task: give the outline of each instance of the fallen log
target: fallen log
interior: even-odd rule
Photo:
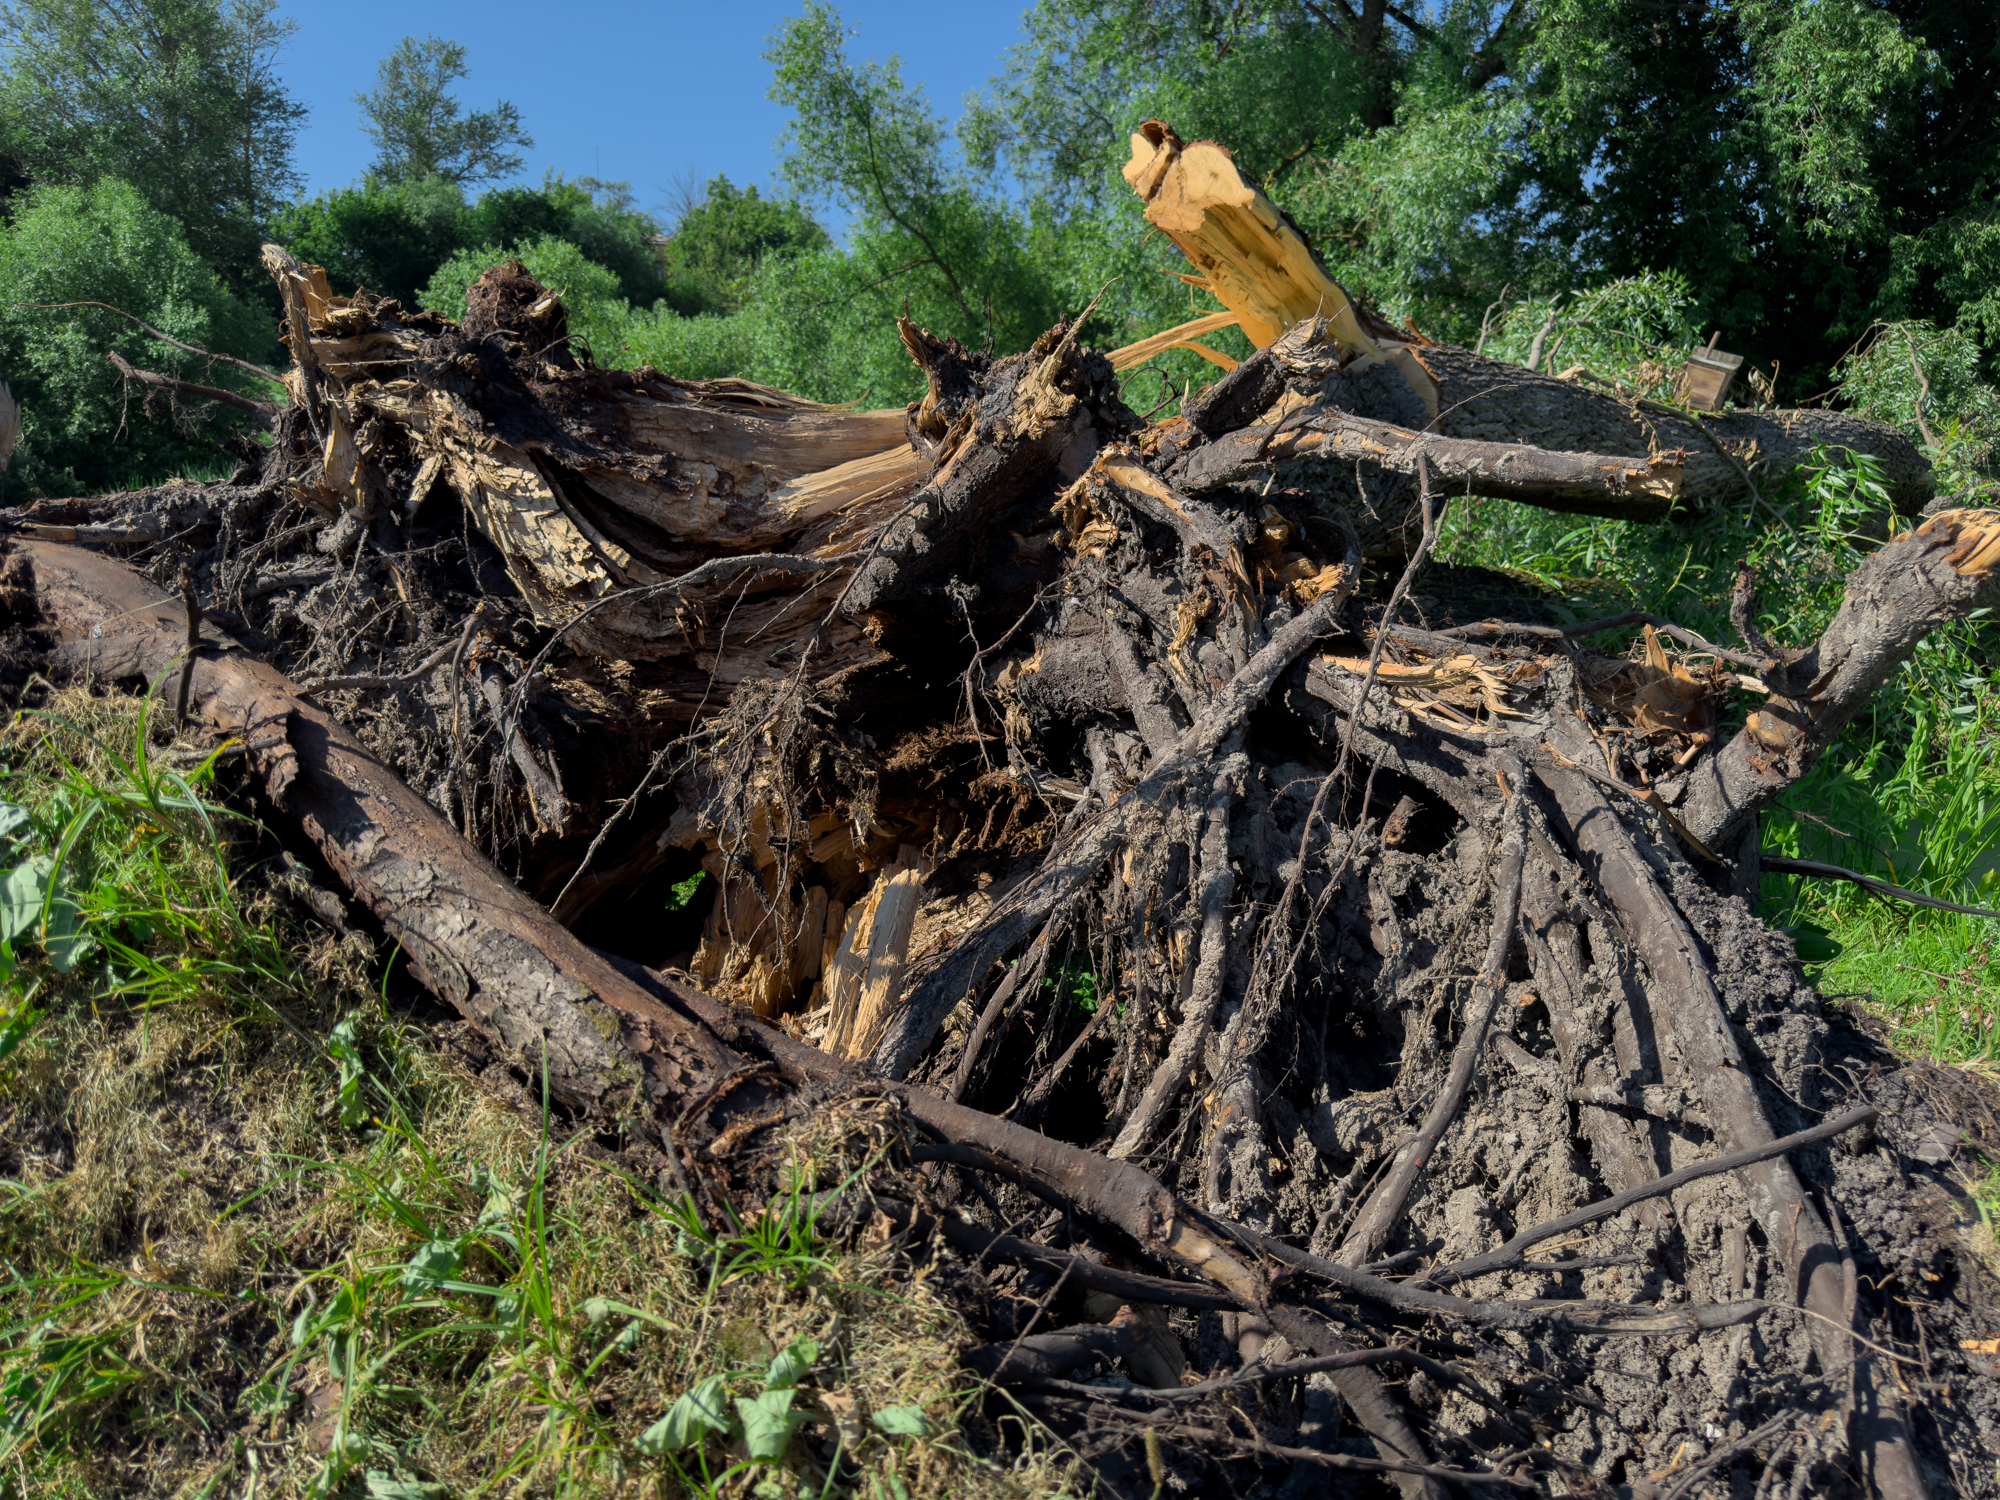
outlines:
[[[681,1096],[692,1085],[723,1076],[739,1063],[699,1022],[660,1003],[528,900],[336,720],[304,698],[284,677],[204,621],[202,652],[187,655],[185,610],[133,569],[92,552],[32,540],[12,544],[34,570],[37,597],[59,640],[51,668],[86,682],[139,684],[155,692],[191,664],[189,706],[196,716],[244,744],[261,794],[309,840],[326,870],[403,950],[421,981],[515,1055],[535,1057],[558,1098],[579,1108],[601,1108]]]
[[[865,1075],[717,1002],[594,954],[528,900],[332,718],[210,623],[188,674],[192,712],[245,744],[256,788],[404,952],[423,981],[477,1026],[505,1065],[547,1077],[554,1098],[587,1116],[682,1120],[663,1140],[697,1164],[704,1148],[684,1132],[694,1116],[716,1150],[733,1150],[742,1133],[780,1122],[797,1083],[855,1087]],[[1444,1318],[1549,1337],[1653,1336],[1728,1328],[1764,1310],[1757,1300],[1641,1311],[1581,1301],[1507,1297],[1484,1302],[1400,1285],[1282,1245],[1261,1231],[1198,1211],[1144,1170],[912,1087],[897,1095],[912,1122],[961,1150],[934,1158],[979,1167],[982,1153],[1136,1255],[1205,1282],[1237,1307],[1255,1311],[1295,1345],[1334,1359],[1349,1340],[1285,1297],[1245,1248],[1329,1277],[1345,1294],[1391,1318]],[[1771,1166],[1776,1146],[1742,1065],[1699,1050],[1721,1032],[1699,1012],[1704,978],[1672,895],[1655,883],[1593,784],[1541,759],[1534,774],[1553,791],[1548,836],[1579,843],[1582,871],[1627,918],[1671,1037],[1723,1129],[1748,1130],[1750,1201],[1809,1310],[1821,1311],[1815,1216],[1787,1169]],[[186,664],[187,611],[123,564],[77,549],[25,540],[14,544],[34,573],[34,596],[59,642],[53,667],[103,683],[175,681]],[[1281,627],[1159,763],[1214,763],[1245,705],[1264,700],[1300,647],[1331,626],[1332,605]],[[1428,1492],[1428,1448],[1364,1366],[1333,1370],[1354,1412],[1410,1493]],[[1921,1494],[1922,1481],[1896,1406],[1879,1389],[1861,1403],[1872,1414],[1857,1436],[1881,1494]],[[1060,1254],[982,1231],[979,1250],[1065,1266]],[[1559,717],[1538,719],[1513,738],[1528,753],[1543,735],[1560,750],[1571,732]],[[1852,1364],[1846,1332],[1814,1337],[1824,1370]],[[1487,794],[1496,813],[1523,793],[1518,770]],[[1475,1065],[1485,1021],[1475,1010],[1460,1055]],[[1145,1278],[1095,1278],[1123,1293],[1144,1294]],[[1140,810],[1148,801],[1134,787],[1111,803]],[[1425,1139],[1448,1155],[1448,1119]],[[1570,702],[1567,685],[1551,681],[1551,702]],[[1552,680],[1569,668],[1543,665]]]
[[[1445,492],[1513,499],[1551,510],[1652,522],[1668,517],[1681,490],[1682,454],[1655,454],[1633,459],[1432,435],[1312,406],[1278,424],[1242,429],[1194,451],[1177,477],[1189,493],[1200,494],[1242,483],[1309,456],[1367,459],[1392,474],[1415,475],[1419,461],[1427,462]]]
[[[1534,1398],[1568,1488],[1628,1482],[1670,1463],[1708,1420],[1678,1397],[1710,1331],[1795,1299],[1826,1325],[1815,1202],[1857,1180],[1837,1153],[1678,1178],[1571,1262],[1510,1262],[1484,1300],[1387,1280],[1380,1267],[1454,1261],[1714,1157],[1709,1136],[1751,1151],[1847,1102],[1822,1060],[1830,1023],[1790,951],[1730,893],[1753,878],[1755,809],[1926,629],[1982,603],[1991,513],[1962,512],[1871,558],[1811,661],[1745,634],[1742,652],[1647,625],[1642,659],[1598,656],[1578,628],[1401,624],[1395,613],[1424,564],[1423,475],[1444,495],[1505,484],[1544,503],[1662,506],[1744,461],[1691,427],[1671,444],[1452,431],[1480,368],[1349,303],[1226,159],[1152,139],[1160,210],[1259,350],[1173,421],[1147,426],[1124,407],[1116,378],[1145,352],[1091,350],[1066,318],[1027,352],[997,359],[901,326],[926,394],[904,411],[846,412],[745,384],[596,370],[569,345],[561,300],[509,264],[481,279],[459,324],[369,299],[332,299],[313,270],[272,248],[294,362],[270,447],[228,485],[33,508],[23,521],[109,546],[142,545],[155,581],[47,542],[21,543],[68,667],[108,681],[177,679],[190,612],[206,622],[188,683],[191,714],[244,741],[258,795],[482,1037],[493,1067],[547,1080],[559,1107],[654,1152],[715,1210],[760,1201],[769,1153],[741,1148],[866,1095],[906,1130],[879,1212],[1053,1286],[1048,1326],[1083,1320],[1085,1288],[1176,1310],[1176,1338],[1250,1362],[1274,1339],[1330,1361],[1385,1339],[1505,1337],[1575,1392]],[[1360,1361],[1322,1369],[1404,1492],[1427,1495],[1496,1440],[1466,1409],[1408,1407]],[[1850,1345],[1767,1317],[1766,1392],[1807,1390]],[[1855,1435],[1885,1494],[1922,1484],[1890,1399],[1853,1363],[1873,1423]],[[1758,771],[1735,728],[1739,690],[1759,693],[1751,726],[1799,724],[1798,750]],[[1597,1343],[1614,1336],[1661,1352],[1638,1397]],[[1757,1222],[1768,1244],[1727,1256],[1704,1228]],[[1757,1060],[1714,1017],[1722,964]],[[1412,565],[1384,602],[1365,562],[1402,551]],[[615,897],[625,914],[594,931],[616,962],[570,931]],[[158,599],[186,564],[196,605]],[[1187,1319],[1225,1307],[1244,1316],[1199,1334]],[[1066,1243],[1014,1220],[1055,1213]],[[686,919],[664,907],[707,874]]]

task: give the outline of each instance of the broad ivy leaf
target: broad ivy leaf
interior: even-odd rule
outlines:
[[[1824,929],[1813,924],[1801,923],[1780,929],[1793,939],[1797,956],[1804,964],[1822,964],[1830,962],[1844,950],[1842,945]]]
[[[432,1241],[420,1247],[409,1259],[401,1275],[401,1284],[411,1291],[428,1291],[455,1277],[460,1267],[461,1259],[457,1245],[444,1241]]]
[[[922,1409],[915,1406],[893,1406],[877,1409],[873,1414],[874,1424],[883,1432],[893,1437],[923,1437],[930,1431],[930,1425]]]
[[[677,1399],[662,1418],[642,1433],[636,1444],[640,1451],[650,1455],[679,1451],[698,1441],[705,1429],[726,1437],[734,1421],[726,1405],[725,1376],[709,1376]]]
[[[808,1420],[807,1415],[790,1410],[794,1390],[787,1388],[765,1391],[753,1399],[736,1399],[735,1407],[742,1424],[746,1450],[753,1461],[774,1462],[782,1457],[794,1432]]]
[[[810,1338],[795,1341],[770,1361],[765,1379],[766,1389],[781,1390],[793,1388],[804,1378],[818,1358],[819,1346]]]
[[[0,939],[9,941],[32,930],[39,924],[54,862],[49,855],[34,855],[0,877]]]
[[[12,803],[0,802],[0,838],[12,836],[33,825],[32,815],[23,807]]]

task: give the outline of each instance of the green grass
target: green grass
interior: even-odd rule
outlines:
[[[1694,526],[1661,526],[1565,517],[1499,501],[1457,502],[1441,527],[1439,560],[1506,570],[1545,591],[1556,614],[1572,623],[1640,607],[1672,619],[1718,642],[1734,642],[1727,608],[1738,559],[1750,561],[1759,583],[1759,625],[1782,644],[1809,644],[1838,609],[1844,580],[1871,544],[1860,530],[1881,496],[1874,474],[1823,464],[1767,489],[1753,516],[1716,516]],[[2000,778],[1991,769],[2000,753],[2000,627],[1976,618],[1933,635],[1821,761],[1764,819],[1764,845],[1774,852],[1835,863],[1958,903],[2000,908]],[[1849,884],[1767,875],[1762,886],[1762,913],[1776,925],[1830,937],[1831,947],[1801,957],[1832,957],[1814,972],[1823,993],[1857,993],[1894,1024],[1898,1045],[1949,1063],[1991,1064],[2000,1058],[2000,972],[1993,964],[2000,922],[1936,912],[1872,896]],[[1592,643],[1614,654],[1626,644],[1613,634]]]
[[[974,1456],[959,1428],[971,1391],[956,1363],[967,1330],[922,1277],[895,1270],[891,1249],[837,1245],[820,1230],[820,1211],[874,1152],[834,1110],[816,1114],[790,1146],[790,1192],[720,1231],[658,1189],[656,1155],[607,1156],[589,1133],[562,1142],[534,1100],[500,1100],[384,1002],[382,966],[365,939],[334,940],[234,876],[256,832],[218,803],[212,761],[167,761],[139,705],[70,693],[6,738],[7,857],[40,896],[8,911],[6,1058],[0,1061],[0,1496],[13,1500],[123,1496],[423,1499],[482,1496],[997,1496],[1062,1493],[1071,1468],[1046,1442],[1031,1441],[1007,1467]]]

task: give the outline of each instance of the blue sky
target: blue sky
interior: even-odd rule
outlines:
[[[511,99],[535,141],[521,178],[539,183],[545,169],[631,181],[643,206],[665,207],[672,181],[692,170],[702,182],[721,172],[739,184],[768,183],[785,114],[765,97],[770,69],[762,57],[768,33],[801,5],[739,0],[531,5],[515,0],[349,0],[339,5],[287,3],[281,8],[301,24],[279,65],[286,84],[312,111],[298,142],[298,161],[311,193],[358,181],[373,155],[351,96],[373,84],[377,63],[401,36],[434,33],[466,44],[470,74],[458,94],[472,109]],[[854,59],[900,54],[906,80],[924,83],[934,108],[955,120],[962,97],[1000,71],[1005,50],[1019,38],[1024,3],[913,3],[909,0],[851,0],[839,8],[846,23],[860,32],[848,45]]]

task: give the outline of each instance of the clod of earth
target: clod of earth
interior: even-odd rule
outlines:
[[[596,369],[569,342],[562,300],[510,261],[480,279],[459,324],[368,297],[334,298],[319,271],[265,248],[286,307],[290,401],[230,481],[26,508],[14,522],[56,672],[185,691],[190,715],[242,743],[250,789],[510,1069],[541,1077],[575,1120],[656,1142],[662,1169],[712,1211],[762,1198],[793,1122],[862,1094],[896,1099],[925,1199],[878,1195],[860,1218],[966,1250],[985,1268],[994,1343],[967,1356],[1134,1494],[1153,1440],[1183,1476],[1367,1472],[1412,1497],[1459,1487],[1660,1495],[1790,1451],[1791,1485],[1921,1496],[1949,1438],[1913,1419],[1882,1345],[1900,1314],[1862,1285],[1869,1227],[1828,1211],[1894,1131],[1842,1092],[1829,1021],[1784,938],[1753,917],[1759,816],[1935,627],[1999,603],[2000,512],[1945,509],[1905,524],[1853,573],[1841,613],[1816,643],[1674,654],[1650,626],[1642,662],[1596,655],[1587,628],[1398,618],[1444,507],[1469,494],[1635,521],[1757,501],[1759,480],[1821,443],[1877,457],[1905,513],[1931,500],[1925,461],[1894,431],[1830,411],[1700,413],[1640,403],[1431,343],[1351,302],[1221,148],[1147,126],[1126,177],[1226,311],[1107,355],[1065,319],[1024,353],[998,359],[902,325],[928,389],[907,411],[833,409],[749,384]],[[1179,418],[1149,426],[1121,401],[1118,372],[1231,323],[1258,345]],[[704,871],[707,921],[678,954],[659,948],[663,887]],[[1069,1377],[1115,1358],[1139,1380],[1118,1390]],[[188,565],[200,620],[160,587]],[[1571,1215],[1575,1236],[1541,1245],[1534,1226]],[[1328,1388],[1367,1441],[1341,1439]]]

